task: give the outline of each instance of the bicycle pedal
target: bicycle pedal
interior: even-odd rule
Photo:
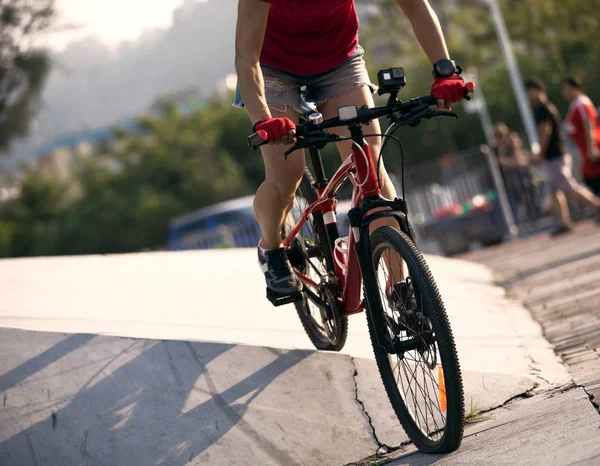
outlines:
[[[298,292],[290,294],[281,294],[274,291],[269,288],[267,288],[266,294],[269,301],[275,306],[280,306],[288,304],[302,300],[302,293]]]

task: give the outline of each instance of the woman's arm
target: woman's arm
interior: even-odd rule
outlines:
[[[418,41],[432,64],[434,64],[441,59],[449,59],[449,55],[445,39],[438,19],[436,14],[431,7],[428,0],[396,0],[396,2],[412,25],[413,30]]]
[[[265,96],[263,75],[260,66],[260,56],[267,23],[270,4],[259,0],[239,0],[235,42],[235,66],[241,95],[248,112],[253,123],[271,117]]]

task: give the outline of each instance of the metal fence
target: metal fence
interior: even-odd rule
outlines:
[[[458,153],[447,154],[436,160],[408,167],[405,174],[406,196],[412,221],[420,241],[426,243],[421,247],[427,252],[440,252],[447,255],[453,255],[467,250],[475,243],[486,245],[496,244],[518,233],[519,226],[527,223],[532,224],[542,217],[542,210],[533,207],[538,204],[535,198],[531,177],[527,178],[524,174],[511,173],[512,176],[519,175],[520,191],[512,193],[507,191],[506,173],[502,172],[494,155],[490,153],[487,147],[483,146]]]

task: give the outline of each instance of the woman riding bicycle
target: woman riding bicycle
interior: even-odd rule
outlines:
[[[282,295],[299,291],[303,285],[294,273],[281,243],[281,227],[293,204],[295,193],[304,172],[305,159],[299,156],[285,159],[283,153],[295,139],[295,128],[301,111],[301,89],[304,85],[325,119],[336,116],[338,108],[351,105],[372,107],[375,87],[370,81],[363,58],[364,52],[358,43],[358,19],[353,0],[239,0],[235,47],[236,52],[235,63],[238,79],[238,88],[234,105],[246,107],[253,124],[254,131],[264,131],[270,144],[261,147],[265,168],[265,180],[256,193],[253,208],[263,236],[258,246],[259,263],[265,275],[267,287]],[[419,43],[433,65],[433,83],[431,93],[441,108],[447,108],[465,96],[466,83],[458,75],[454,63],[450,61],[446,44],[438,19],[427,0],[395,0],[411,23]],[[396,198],[395,189],[382,163],[380,179],[382,195],[389,199]],[[351,153],[351,141],[336,143],[342,160]],[[381,138],[372,138],[369,142],[376,164],[379,157]],[[372,133],[380,133],[379,123],[374,119]],[[339,136],[349,136],[348,129],[339,128]]]

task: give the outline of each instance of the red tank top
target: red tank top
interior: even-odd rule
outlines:
[[[261,63],[286,71],[301,75],[314,75],[328,71],[343,63],[351,56],[358,44],[358,32],[359,22],[353,0],[262,0],[270,3],[269,16],[261,56]]]

